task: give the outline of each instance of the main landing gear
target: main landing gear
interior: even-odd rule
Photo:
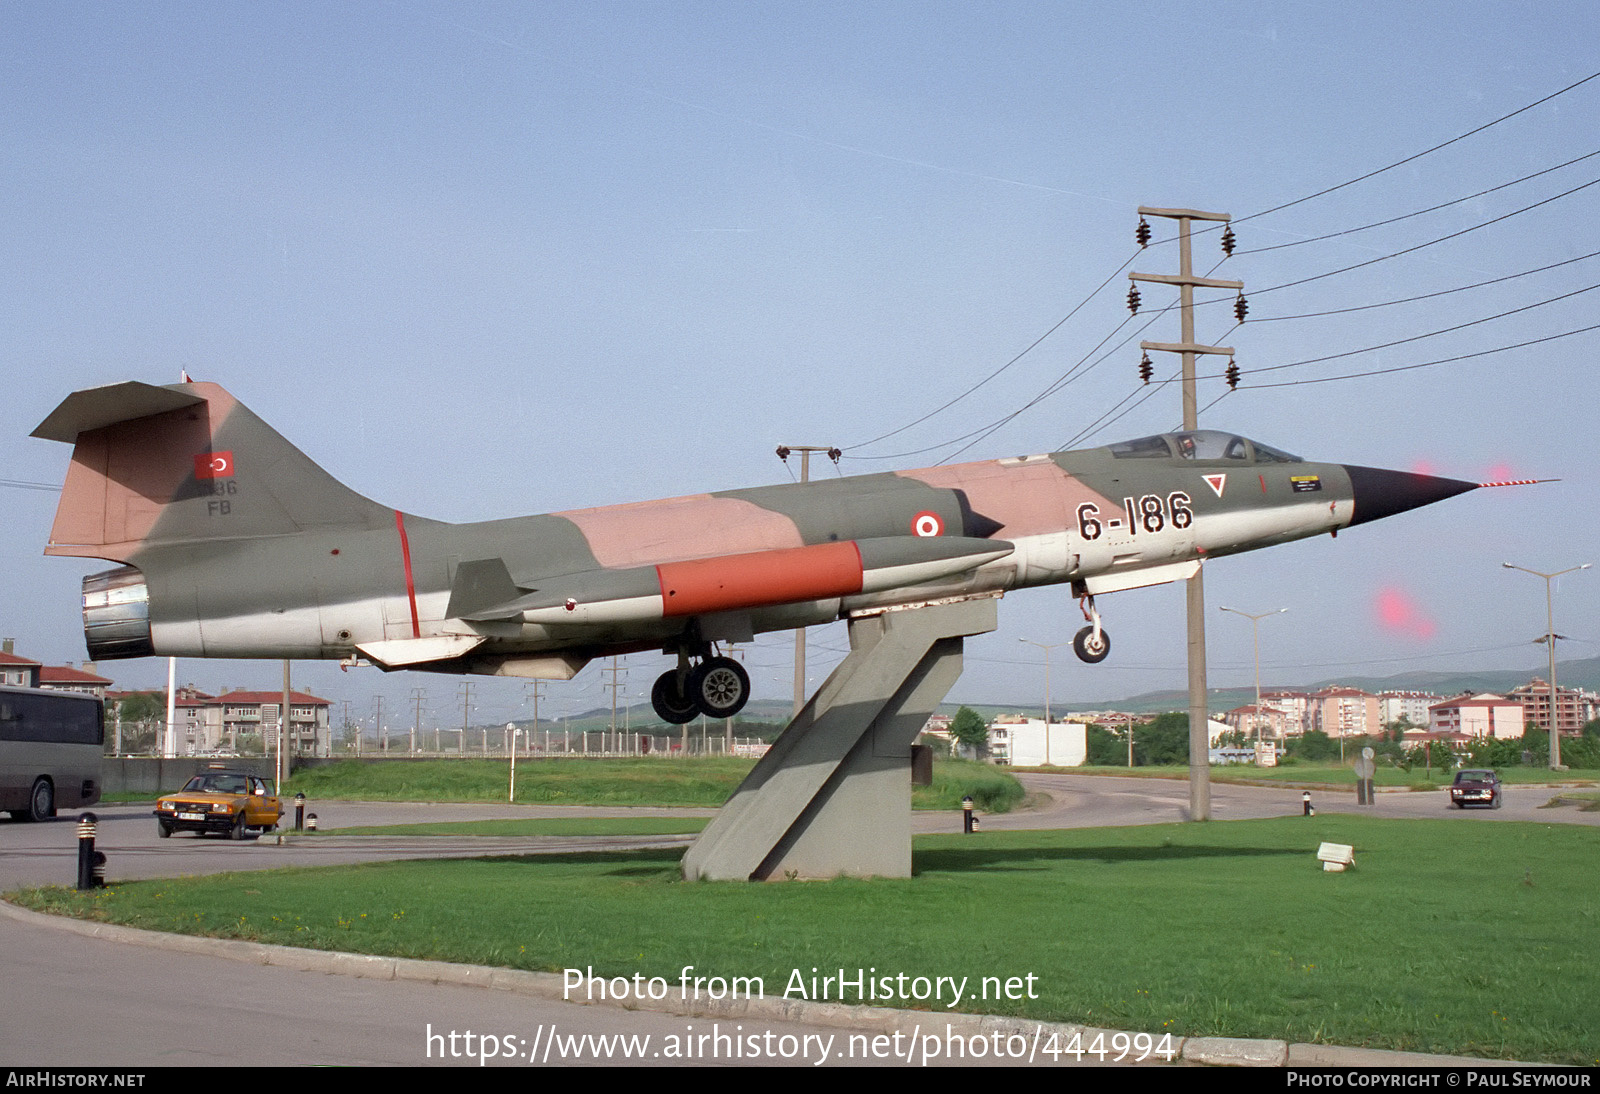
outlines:
[[[1094,596],[1085,594],[1079,597],[1080,607],[1090,625],[1083,628],[1075,635],[1073,642],[1074,653],[1083,661],[1092,664],[1101,662],[1108,656],[1110,648],[1109,634],[1102,628],[1100,616],[1094,604]]]
[[[658,716],[670,724],[685,724],[700,714],[713,718],[730,718],[742,709],[750,696],[749,676],[739,661],[719,656],[702,656],[699,664],[691,667],[689,654],[680,650],[678,667],[660,675],[652,689],[652,704]]]

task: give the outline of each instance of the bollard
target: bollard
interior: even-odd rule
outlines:
[[[295,796],[295,812],[294,831],[300,831],[304,829],[304,818],[306,795],[302,792],[298,792]]]
[[[80,815],[78,825],[78,849],[77,890],[84,891],[104,886],[105,854],[95,851],[95,841],[97,818],[93,812],[86,812]]]
[[[311,813],[306,818],[306,829],[309,831],[317,831],[317,814]]]
[[[962,799],[963,819],[963,834],[971,834],[975,828],[975,818],[973,812],[973,800],[969,794]]]
[[[1303,815],[1308,817],[1314,815],[1314,808],[1313,810],[1311,795],[1309,791],[1305,791],[1302,798],[1303,806]]]

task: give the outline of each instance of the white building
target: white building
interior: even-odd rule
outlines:
[[[1404,718],[1414,726],[1420,728],[1429,724],[1430,708],[1444,701],[1446,697],[1423,691],[1400,691],[1391,690],[1378,692],[1380,722],[1385,727]]]
[[[1520,739],[1524,734],[1524,707],[1519,701],[1492,694],[1478,694],[1444,701],[1430,708],[1428,728],[1433,733],[1458,733],[1470,737],[1505,739]]]
[[[989,753],[994,762],[1022,766],[1081,766],[1086,762],[1087,754],[1086,726],[1082,723],[1054,722],[1050,724],[1047,743],[1044,720],[1017,716],[1001,716],[989,725]]]

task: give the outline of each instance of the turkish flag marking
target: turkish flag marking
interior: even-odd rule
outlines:
[[[198,480],[216,479],[233,477],[235,468],[232,451],[222,451],[197,454],[194,457],[194,477]]]

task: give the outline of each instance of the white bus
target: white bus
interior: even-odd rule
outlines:
[[[55,815],[57,807],[76,808],[97,803],[101,793],[101,764],[104,742],[104,714],[101,700],[82,693],[0,686],[0,808],[18,820],[43,820]]]

